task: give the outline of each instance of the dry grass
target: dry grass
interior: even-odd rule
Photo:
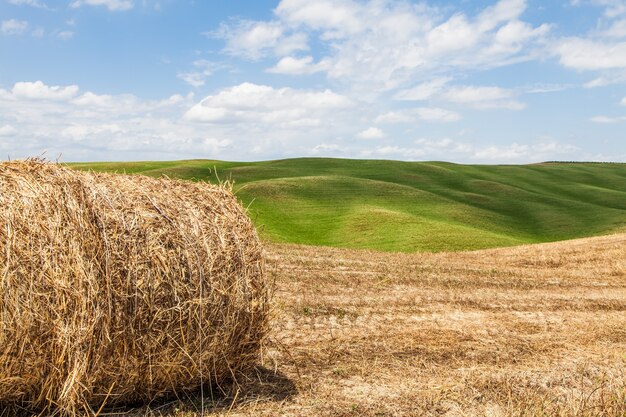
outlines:
[[[267,329],[268,295],[263,269],[262,249],[252,224],[230,191],[224,187],[144,177],[81,173],[53,164],[31,161],[0,163],[0,415],[13,416],[16,412],[69,415],[97,415],[100,406],[149,401],[175,391],[179,396],[205,382],[217,384],[257,360],[259,344]]]
[[[261,416],[589,416],[625,417],[626,413],[626,234],[548,244],[464,253],[404,255],[300,246],[269,246],[269,270],[277,280],[276,311],[270,343],[262,365],[229,396],[206,405],[206,415]],[[193,416],[199,414],[200,400],[193,398],[186,401],[165,404],[141,411],[139,415]]]

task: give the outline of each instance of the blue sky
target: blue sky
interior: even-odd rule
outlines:
[[[319,0],[241,1],[228,2],[171,0],[0,0],[0,159],[43,155],[68,161],[131,160],[202,158],[234,160],[259,160],[304,156],[321,156],[413,160],[442,160],[466,163],[528,163],[549,160],[626,161],[626,0],[498,1]]]

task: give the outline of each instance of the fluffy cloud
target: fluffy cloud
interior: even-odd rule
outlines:
[[[0,88],[0,152],[13,158],[38,155],[45,151],[52,158],[62,153],[64,160],[149,159],[176,159],[204,157],[236,160],[242,157],[260,159],[278,156],[302,156],[318,143],[331,143],[338,138],[352,138],[363,111],[359,104],[329,90],[304,90],[289,88],[278,88],[246,83],[221,90],[200,100],[195,99],[193,93],[186,96],[174,95],[162,100],[146,100],[131,94],[110,95],[81,90],[76,85],[56,86],[35,81],[31,82],[19,82],[7,89]]]
[[[187,72],[178,72],[177,77],[181,79],[193,87],[200,87],[204,85],[207,78],[212,75],[216,71],[224,67],[222,64],[208,61],[206,60],[196,60],[193,64],[195,70]]]
[[[45,32],[45,30],[41,27],[36,27],[31,33],[32,36],[36,38],[41,38],[44,36]]]
[[[583,85],[584,88],[597,88],[619,83],[622,83],[626,81],[626,73],[614,72],[614,71],[609,73],[605,73],[601,76],[594,79],[588,82]]]
[[[452,122],[460,120],[461,118],[460,114],[456,113],[456,112],[440,108],[430,107],[420,107],[415,109],[415,111],[419,119],[426,121],[448,122]]]
[[[229,54],[254,60],[267,56],[268,54],[287,55],[300,50],[307,50],[307,36],[303,33],[295,33],[286,35],[284,26],[278,22],[268,22],[243,20],[233,24],[222,23],[217,31],[208,34],[212,36],[226,40],[226,46],[223,51]]]
[[[525,104],[521,102],[512,99],[514,93],[512,90],[490,86],[486,87],[482,86],[465,86],[463,87],[454,87],[449,89],[443,93],[442,98],[450,102],[469,105],[478,109],[486,109],[499,108],[513,110],[521,110],[525,108]]]
[[[110,95],[81,90],[76,86],[50,86],[38,81],[17,83],[10,89],[0,89],[0,152],[13,158],[38,155],[45,151],[51,159],[62,153],[64,160],[108,160],[210,158],[233,160],[313,155],[407,159],[438,159],[473,162],[523,162],[559,159],[574,159],[582,154],[578,148],[549,140],[540,141],[533,144],[483,145],[449,138],[437,139],[418,139],[410,143],[396,138],[397,126],[391,125],[384,129],[363,123],[367,120],[392,123],[402,120],[424,122],[454,120],[457,116],[444,109],[425,107],[398,110],[369,118],[368,104],[356,102],[329,90],[305,90],[272,87],[246,83],[221,90],[198,101],[192,94],[186,96],[174,95],[162,100],[146,100],[130,94]],[[360,138],[373,138],[374,142],[355,140],[355,131]]]
[[[394,99],[406,101],[420,101],[430,99],[436,99],[448,102],[467,106],[478,109],[492,109],[496,108],[514,110],[521,110],[525,108],[525,104],[513,99],[517,95],[513,90],[492,86],[446,86],[451,78],[436,78],[436,79],[423,83],[409,89],[399,91],[394,95]]]
[[[102,6],[106,7],[109,11],[122,11],[131,9],[134,5],[132,0],[77,0],[72,2],[70,6],[74,8],[80,7],[84,5],[95,6]]]
[[[385,137],[385,136],[384,132],[380,129],[375,127],[368,127],[368,128],[360,132],[356,135],[357,138],[367,140],[377,139],[381,139]]]
[[[458,87],[452,88],[445,93],[444,96],[448,101],[459,103],[472,103],[484,101],[495,101],[509,98],[513,95],[512,91],[498,87],[483,87],[467,86],[465,87]]]
[[[419,107],[413,108],[392,111],[378,115],[375,119],[376,123],[394,124],[403,123],[416,123],[418,120],[432,122],[454,122],[462,119],[461,115],[453,111],[441,108],[433,107]]]
[[[74,37],[74,32],[72,31],[62,31],[57,34],[57,37],[63,40],[68,40]]]
[[[48,7],[45,3],[39,0],[8,0],[8,3],[15,5],[25,5],[38,8],[42,8],[47,9]]]
[[[416,121],[415,113],[404,110],[400,110],[398,111],[392,111],[381,114],[376,117],[374,121],[379,124],[383,123],[386,124],[411,123]]]
[[[571,4],[578,5],[584,3],[599,6],[604,8],[603,16],[597,19],[596,28],[588,32],[586,36],[572,36],[556,39],[550,42],[550,52],[557,57],[562,66],[579,71],[597,72],[599,76],[584,84],[584,88],[593,88],[626,82],[626,3],[622,0],[585,0]]]
[[[41,99],[46,100],[67,100],[73,97],[78,93],[79,89],[77,85],[63,86],[47,86],[41,81],[34,82],[19,82],[15,84],[12,90],[13,96],[17,98],[33,99],[37,100]]]
[[[590,118],[591,121],[597,123],[607,124],[618,123],[625,121],[626,121],[626,117],[613,117],[605,116],[599,115],[601,116],[595,116]]]
[[[393,97],[397,100],[417,101],[426,100],[441,92],[443,88],[451,79],[450,77],[439,77],[427,82],[421,83],[409,89],[402,90],[396,93]]]
[[[626,2],[623,0],[591,0],[592,3],[605,8],[604,15],[609,18],[614,18],[626,14]]]
[[[321,71],[324,69],[322,64],[313,64],[313,57],[309,56],[301,58],[296,58],[289,56],[281,59],[275,66],[268,69],[267,71],[271,73],[296,75],[305,74],[309,74]]]
[[[285,88],[276,89],[269,86],[244,83],[237,86],[225,89],[214,95],[208,96],[188,111],[185,116],[187,120],[199,122],[222,123],[245,122],[277,125],[281,127],[292,128],[317,126],[338,109],[349,108],[352,104],[348,98],[328,90],[320,91],[308,91]]]
[[[308,153],[311,155],[321,155],[336,154],[340,154],[344,152],[345,148],[337,144],[332,144],[322,143],[314,146]]]
[[[302,25],[317,30],[324,31],[324,39],[337,39],[346,37],[349,35],[357,33],[363,30],[365,22],[359,19],[359,15],[361,14],[360,5],[349,0],[341,0],[337,1],[321,0],[313,2],[302,0],[282,0],[275,11],[276,15],[280,17],[283,21],[296,25]]]
[[[561,39],[555,46],[554,51],[559,57],[560,63],[567,67],[579,70],[596,70],[619,69],[626,69],[626,42],[607,42],[597,41],[575,37]]]
[[[199,129],[181,121],[183,113],[194,104],[192,96],[173,96],[163,100],[143,100],[133,95],[102,95],[91,92],[81,92],[77,86],[50,86],[39,82],[18,82],[10,89],[0,89],[0,137],[9,139],[0,139],[0,150],[6,155],[17,157],[38,155],[45,151],[50,158],[62,153],[67,160],[96,159],[128,159],[149,158],[166,159],[204,155],[214,155],[232,147],[231,139],[216,133],[208,135],[205,129]]]
[[[617,21],[613,22],[611,26],[605,30],[601,32],[602,36],[610,38],[626,38],[626,19],[622,19]]]
[[[380,157],[407,160],[414,160],[437,159],[447,160],[451,158],[468,160],[474,162],[486,162],[490,163],[507,161],[511,163],[532,161],[537,162],[560,158],[570,158],[580,150],[574,146],[553,141],[539,141],[532,144],[522,144],[514,143],[506,145],[477,146],[469,143],[461,142],[449,138],[435,139],[421,138],[414,141],[413,146],[386,145],[360,151],[360,156],[366,158],[376,158]]]
[[[3,34],[12,35],[18,35],[24,33],[28,28],[28,22],[14,19],[6,20],[1,22],[0,26],[0,30]]]
[[[371,0],[360,2],[349,0],[330,1],[282,0],[274,11],[276,19],[267,21],[241,21],[224,24],[218,33],[227,41],[225,51],[230,54],[253,59],[274,55],[279,59],[269,72],[297,75],[323,71],[330,79],[336,79],[367,90],[384,91],[401,87],[411,80],[423,78],[434,71],[454,73],[459,69],[481,70],[528,59],[531,46],[542,41],[549,30],[549,25],[533,26],[519,19],[526,8],[525,0],[502,0],[473,16],[458,13],[446,18],[440,9],[404,1],[387,1]],[[311,56],[299,57],[292,52],[308,49],[309,38],[327,46],[328,54],[315,60]],[[428,92],[413,91],[415,97]],[[285,44],[292,44],[289,48],[279,47]],[[286,42],[295,37],[297,42]]]
[[[4,136],[5,137],[10,136],[14,136],[18,131],[13,126],[6,124],[8,125],[0,126],[0,137]]]

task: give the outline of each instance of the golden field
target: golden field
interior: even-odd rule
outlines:
[[[160,403],[139,411],[138,415],[188,417],[202,414],[200,404],[204,401],[204,415],[272,416],[626,416],[626,233],[553,243],[469,252],[429,254],[399,254],[294,245],[267,245],[268,274],[275,282],[273,329],[259,368],[238,378],[238,385],[224,387],[179,401]]]

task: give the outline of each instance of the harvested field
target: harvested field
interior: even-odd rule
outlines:
[[[264,365],[240,381],[240,390],[206,405],[205,415],[260,416],[419,416],[626,416],[626,233],[571,241],[474,252],[407,255],[302,246],[270,245],[268,272],[276,278],[275,313],[271,343],[264,357]],[[140,415],[197,416],[198,398],[177,403],[165,403]]]

